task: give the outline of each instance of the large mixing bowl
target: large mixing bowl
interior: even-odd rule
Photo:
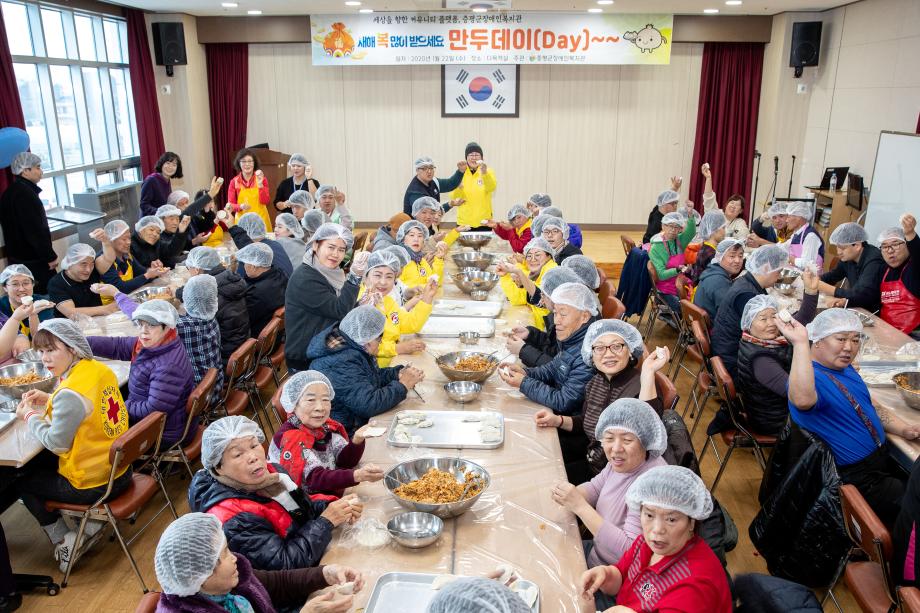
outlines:
[[[795,268],[783,268],[780,272],[778,283],[786,285],[790,285],[801,275],[801,271]]]
[[[498,282],[500,277],[497,273],[480,270],[476,268],[466,268],[457,273],[453,274],[452,277],[455,283],[460,289],[469,294],[473,291],[490,291]]]
[[[920,410],[920,372],[903,372],[895,375],[892,378],[901,396],[907,405],[913,409]]]
[[[795,294],[795,286],[791,284],[783,283],[777,283],[772,287],[781,294],[785,296],[790,297]]]
[[[16,399],[21,399],[24,393],[32,389],[36,389],[50,394],[54,389],[56,385],[56,379],[49,370],[40,363],[32,362],[26,362],[27,363],[13,364],[0,368],[0,378],[9,378],[22,376],[31,373],[36,373],[41,379],[40,381],[18,385],[0,385],[0,393],[7,395]]]
[[[480,270],[484,270],[490,266],[496,258],[495,254],[488,253],[477,251],[472,252],[465,252],[455,253],[451,255],[454,262],[459,269],[472,268],[476,268]]]
[[[434,514],[441,518],[450,518],[459,516],[471,508],[490,485],[490,475],[483,467],[473,462],[458,458],[421,458],[400,463],[389,470],[384,477],[384,485],[393,496],[399,504],[410,510]],[[400,497],[393,491],[402,484],[407,484],[420,478],[432,467],[450,473],[456,478],[458,482],[463,483],[467,472],[472,472],[481,476],[484,482],[482,490],[477,494],[462,501],[439,504],[431,504],[411,501]]]
[[[458,351],[443,355],[436,359],[436,364],[450,381],[472,381],[478,383],[482,383],[492,375],[498,367],[500,363],[498,359],[493,355],[482,352],[468,351]],[[474,356],[482,357],[488,361],[489,365],[485,370],[479,371],[458,370],[455,366],[458,361],[464,358]]]
[[[30,349],[25,351],[20,352],[16,357],[18,361],[23,363],[30,362],[41,362],[41,352],[35,349]]]
[[[406,512],[395,516],[388,521],[387,528],[394,540],[399,544],[409,548],[416,549],[425,547],[437,541],[443,531],[443,520],[439,517],[430,513],[420,512]]]
[[[474,233],[461,233],[457,241],[463,246],[473,248],[477,250],[489,243],[493,236],[492,234]]]

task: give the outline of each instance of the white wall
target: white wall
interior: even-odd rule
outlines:
[[[644,225],[657,193],[668,186],[668,176],[678,173],[689,179],[696,120],[702,52],[702,44],[674,44],[670,66],[521,66],[520,117],[512,119],[441,118],[440,66],[328,68],[311,66],[308,44],[250,44],[248,143],[268,142],[274,150],[305,153],[321,182],[334,182],[348,194],[348,203],[359,221],[383,221],[400,209],[405,188],[413,175],[412,162],[418,155],[431,155],[439,166],[438,176],[448,176],[462,156],[466,143],[474,139],[483,147],[485,160],[496,170],[499,186],[493,201],[497,216],[535,192],[547,191],[570,219],[583,223]]]

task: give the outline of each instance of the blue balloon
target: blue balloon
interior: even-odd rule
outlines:
[[[30,139],[28,134],[25,130],[14,127],[7,127],[0,129],[0,169],[10,166],[14,157],[18,154],[29,150]]]

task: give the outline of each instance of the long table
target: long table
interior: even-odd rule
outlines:
[[[389,425],[398,410],[493,410],[503,413],[505,421],[505,442],[495,450],[461,450],[388,447],[384,437],[368,439],[362,463],[375,463],[386,469],[402,461],[420,457],[460,457],[481,464],[490,474],[491,486],[470,510],[456,519],[447,519],[439,542],[420,550],[406,549],[393,542],[378,551],[368,550],[351,542],[346,528],[337,530],[322,562],[346,564],[364,571],[368,586],[354,598],[357,611],[366,605],[378,576],[391,571],[438,573],[479,576],[504,563],[511,564],[525,578],[536,583],[541,589],[541,611],[552,613],[577,612],[578,582],[586,567],[576,516],[550,500],[550,485],[566,478],[557,435],[554,429],[537,429],[532,416],[541,407],[501,381],[497,373],[487,380],[477,401],[463,405],[448,398],[442,387],[447,381],[428,352],[396,357],[394,364],[412,364],[425,372],[426,379],[416,387],[425,402],[412,393],[398,407],[374,419],[378,425]],[[496,337],[482,340],[474,349],[504,355],[504,333],[519,322],[532,319],[528,306],[509,307],[498,285],[490,293],[489,299],[506,303],[496,323]],[[383,522],[406,509],[400,506],[381,482],[360,484],[352,490],[364,500],[364,517],[374,517]],[[438,298],[469,299],[451,281],[450,274],[456,270],[448,255],[443,286]],[[425,339],[429,350],[438,355],[463,348],[456,339]],[[510,253],[505,242],[495,238],[484,251]]]

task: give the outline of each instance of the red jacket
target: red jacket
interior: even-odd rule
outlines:
[[[529,226],[518,236],[516,229],[512,228],[506,230],[500,225],[496,225],[494,231],[497,236],[510,242],[512,250],[517,253],[523,253],[524,246],[533,238],[532,232]]]

